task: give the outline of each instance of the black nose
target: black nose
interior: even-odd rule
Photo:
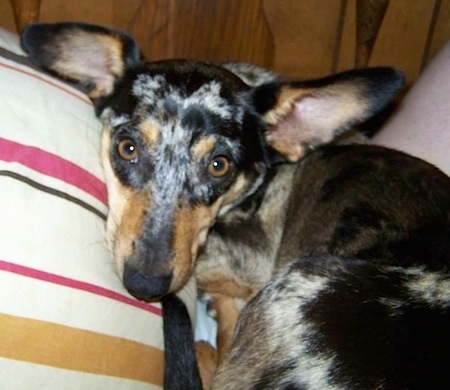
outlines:
[[[125,264],[124,269],[123,282],[129,293],[138,299],[146,301],[155,301],[168,293],[171,281],[171,275],[148,275],[129,265],[130,264]]]

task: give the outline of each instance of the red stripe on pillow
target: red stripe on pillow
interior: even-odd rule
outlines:
[[[7,162],[15,162],[19,163],[45,175],[56,178],[76,187],[91,195],[103,203],[107,205],[107,192],[105,183],[81,167],[52,153],[43,150],[38,148],[17,143],[0,137],[0,160]]]
[[[27,71],[23,69],[5,63],[0,61],[0,66],[26,75],[32,77],[41,81],[57,89],[66,93],[87,104],[93,106],[92,102],[86,98],[83,97],[71,90],[71,88],[64,88],[64,86],[56,82],[51,81],[51,79],[42,77],[37,73],[31,71]]]
[[[104,297],[139,308],[160,316],[162,315],[162,311],[160,308],[148,303],[143,302],[97,285],[69,278],[13,263],[2,260],[0,260],[0,270],[55,284],[83,291]]]

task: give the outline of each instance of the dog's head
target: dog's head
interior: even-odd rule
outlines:
[[[351,127],[371,116],[385,106],[402,86],[403,78],[395,69],[380,68],[352,71],[313,81],[280,82],[268,73],[243,65],[221,65],[187,60],[148,62],[142,60],[138,46],[132,38],[121,32],[84,24],[32,24],[22,34],[22,44],[32,60],[61,77],[73,80],[84,86],[104,124],[102,155],[109,195],[110,211],[107,224],[107,236],[125,285],[136,297],[147,300],[156,299],[183,286],[192,273],[199,248],[206,242],[208,232],[216,218],[254,192],[263,181],[267,171],[279,162],[297,162],[310,150],[333,139]]]

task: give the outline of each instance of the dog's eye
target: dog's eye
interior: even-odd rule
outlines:
[[[211,160],[209,164],[208,169],[209,174],[216,178],[220,178],[226,175],[229,171],[231,167],[231,165],[230,161],[227,157],[223,156],[216,156]]]
[[[125,138],[119,142],[117,150],[120,157],[125,160],[133,163],[137,162],[138,157],[138,153],[137,148],[133,140],[129,139],[130,138]]]

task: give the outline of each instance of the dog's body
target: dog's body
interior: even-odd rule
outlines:
[[[282,166],[266,189],[256,213],[243,213],[238,208],[218,221],[211,231],[204,256],[199,258],[197,272],[199,280],[218,262],[228,269],[218,271],[228,274],[237,269],[235,282],[248,288],[251,296],[261,286],[267,286],[244,308],[233,344],[215,379],[215,388],[222,389],[391,389],[448,388],[450,381],[446,368],[450,361],[449,308],[450,300],[449,255],[450,251],[449,204],[450,184],[445,175],[421,161],[393,151],[370,145],[330,145],[313,152],[302,164]]]
[[[243,309],[229,354],[222,351],[230,346],[234,322],[219,330],[226,338],[221,343],[221,362],[213,387],[219,389],[337,389],[450,388],[450,376],[445,370],[450,360],[450,277],[450,180],[433,166],[401,153],[374,146],[339,144],[337,138],[387,105],[402,85],[402,76],[392,69],[380,68],[348,72],[318,80],[299,82],[281,82],[273,74],[243,65],[220,65],[190,61],[141,62],[134,40],[122,34],[94,26],[61,24],[31,26],[23,35],[24,46],[37,63],[58,74],[86,84],[105,125],[102,153],[109,193],[111,209],[107,227],[109,240],[126,288],[139,299],[153,300],[179,289],[194,272],[201,289],[212,294],[217,303],[225,297],[250,301]]]
[[[247,242],[257,243],[256,248],[268,248],[276,239],[278,251],[276,257],[254,256],[262,270],[260,274],[265,287],[243,310],[233,344],[215,379],[216,389],[442,389],[449,387],[450,379],[445,369],[450,361],[449,309],[450,297],[450,281],[448,269],[450,239],[448,206],[450,189],[448,179],[422,162],[391,151],[368,145],[327,146],[311,154],[306,161],[287,173],[288,202],[276,209],[280,218],[263,232],[246,225],[243,231],[234,226],[231,232],[228,255],[232,255]],[[238,267],[240,280],[246,282],[254,276],[253,264],[243,263]],[[217,228],[222,234],[228,230],[219,222]],[[279,236],[270,233],[285,229]],[[231,257],[237,263],[241,256]]]

